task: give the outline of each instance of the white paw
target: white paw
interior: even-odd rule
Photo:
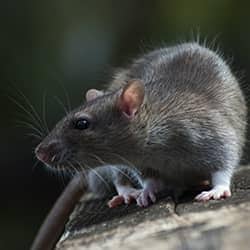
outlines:
[[[155,203],[156,202],[156,198],[155,193],[153,190],[149,189],[145,188],[147,189],[142,189],[138,190],[134,189],[134,190],[130,192],[125,194],[125,193],[118,195],[114,196],[108,203],[108,205],[111,209],[112,208],[116,207],[122,204],[129,204],[135,200],[138,206],[143,207],[148,207],[151,203]]]
[[[200,201],[207,201],[211,199],[218,200],[224,198],[230,197],[231,196],[231,192],[229,187],[225,186],[215,186],[214,188],[208,191],[204,191],[195,197],[195,200]]]
[[[122,204],[129,204],[133,202],[134,201],[136,201],[137,205],[141,207],[146,207],[150,205],[151,203],[155,203],[156,201],[156,193],[164,187],[165,187],[163,183],[161,181],[157,180],[151,178],[146,180],[145,181],[142,189],[136,189],[130,186],[118,185],[117,187],[118,191],[118,195],[114,196],[108,203],[108,206],[111,208],[118,206]]]
[[[154,203],[156,202],[156,198],[155,193],[153,190],[149,189],[146,188],[146,189],[141,190],[141,193],[140,194],[136,200],[138,206],[142,207],[146,207],[150,205],[150,203]]]

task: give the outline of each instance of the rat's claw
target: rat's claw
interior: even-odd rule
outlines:
[[[143,207],[147,207],[149,204],[147,197],[144,197],[142,193],[137,199],[136,201],[138,206]]]
[[[195,197],[195,200],[200,201],[207,201],[211,199],[218,200],[224,198],[226,198],[231,196],[231,192],[229,188],[230,187],[222,186],[215,186],[214,188],[208,191],[204,191]]]
[[[126,204],[130,204],[135,198],[131,195],[125,195],[124,198],[124,203]]]
[[[114,196],[109,202],[108,200],[108,204],[109,208],[113,208],[118,206],[124,203],[124,197],[121,195],[118,195]]]
[[[156,202],[156,197],[153,191],[152,190],[144,189],[142,191],[141,189],[141,194],[139,196],[136,200],[138,206],[143,207],[148,207],[151,202],[154,203]]]
[[[123,185],[118,186],[118,195],[114,196],[108,203],[108,207],[112,208],[116,207],[122,204],[129,204],[133,202],[134,201],[136,201],[137,205],[141,207],[148,207],[151,203],[155,203],[156,201],[156,197],[155,195],[157,191],[156,185],[157,183],[151,181],[147,183],[143,189],[137,189],[130,186],[121,186]]]
[[[131,201],[137,200],[138,196],[141,194],[141,190],[139,190],[132,188],[125,188],[120,194],[115,196],[108,202],[108,206],[111,208],[113,208],[123,204],[129,204],[133,202]]]
[[[150,192],[149,195],[150,198],[153,203],[157,202],[156,201],[156,197],[154,193],[152,192]]]

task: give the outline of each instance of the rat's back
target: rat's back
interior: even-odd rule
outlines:
[[[125,85],[130,79],[140,79],[145,85],[147,97],[156,104],[160,103],[159,101],[170,103],[170,99],[175,98],[176,104],[182,102],[186,104],[194,99],[202,98],[202,104],[206,102],[214,108],[219,109],[224,109],[233,104],[244,117],[246,114],[245,102],[237,80],[224,60],[217,54],[211,50],[196,43],[185,43],[180,45],[158,49],[142,56],[137,59],[127,68],[118,72],[115,76],[110,88],[118,88],[122,85]]]
[[[135,60],[128,68],[117,73],[110,87],[111,90],[124,85],[131,79],[140,79],[145,85],[145,97],[144,104],[138,114],[136,124],[141,127],[142,122],[149,130],[147,141],[157,152],[157,145],[165,147],[166,157],[166,162],[171,162],[173,170],[166,169],[166,175],[171,175],[169,179],[173,180],[173,171],[177,169],[176,175],[178,180],[181,168],[186,176],[186,169],[192,168],[196,165],[197,172],[202,172],[209,177],[212,171],[227,169],[231,177],[232,170],[239,163],[244,143],[246,124],[246,104],[239,83],[224,60],[216,53],[196,43],[186,43],[172,47],[164,48],[153,51]]]

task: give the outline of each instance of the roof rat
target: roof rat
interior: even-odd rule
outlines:
[[[206,180],[210,181],[211,189],[198,194],[195,199],[199,201],[206,201],[210,199],[219,199],[231,196],[230,183],[233,172],[239,163],[245,139],[246,121],[246,115],[247,111],[245,101],[237,80],[224,60],[216,53],[196,43],[185,43],[179,45],[155,50],[136,59],[126,68],[115,73],[113,80],[106,90],[99,90],[91,89],[86,94],[86,102],[71,112],[59,122],[47,137],[36,147],[36,154],[39,160],[50,166],[64,167],[74,170],[89,170],[87,180],[90,189],[103,195],[108,192],[107,186],[113,186],[117,193],[109,202],[109,207],[114,207],[122,203],[128,203],[135,200],[139,206],[145,207],[156,200],[155,194],[168,185],[179,187],[188,187]]]

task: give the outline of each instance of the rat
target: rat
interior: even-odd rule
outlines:
[[[50,167],[65,168],[74,172],[83,172],[89,190],[101,196],[106,196],[112,192],[116,192],[107,205],[112,208],[124,203],[128,204],[134,201],[141,207],[146,207],[152,203],[156,202],[156,195],[165,188],[169,186],[184,189],[208,181],[211,189],[202,191],[194,198],[198,201],[216,200],[231,197],[230,184],[235,168],[239,165],[245,140],[247,117],[247,110],[244,96],[237,79],[230,69],[228,65],[219,54],[195,42],[191,42],[154,50],[135,59],[126,67],[115,72],[113,79],[105,90],[89,89],[86,94],[86,102],[66,115],[37,147],[35,152],[38,159]]]

